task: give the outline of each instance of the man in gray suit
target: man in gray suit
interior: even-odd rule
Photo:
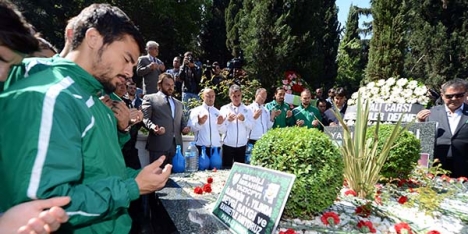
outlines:
[[[156,57],[159,55],[159,44],[154,41],[148,41],[146,45],[146,49],[149,54],[139,57],[137,67],[137,75],[143,77],[143,88],[145,94],[150,94],[158,92],[157,87],[158,79],[160,74],[165,71],[165,66],[163,62]]]
[[[190,127],[187,127],[187,123],[183,116],[183,104],[178,100],[172,97],[174,90],[174,79],[170,74],[164,73],[159,76],[158,85],[159,92],[153,94],[145,95],[143,98],[142,108],[144,116],[143,118],[143,122],[147,129],[149,129],[149,134],[146,147],[149,151],[150,155],[150,162],[157,160],[161,155],[166,155],[166,159],[163,165],[170,164],[172,163],[172,159],[175,154],[176,145],[182,145],[182,138],[181,134],[186,134],[190,131]]]
[[[436,143],[434,154],[434,158],[438,158],[442,164],[442,168],[451,171],[451,177],[468,177],[468,105],[463,104],[467,97],[468,84],[465,80],[459,79],[453,79],[442,85],[442,98],[445,105],[439,105],[434,107],[430,110],[424,110],[418,113],[417,117],[419,121],[433,121],[437,122]]]

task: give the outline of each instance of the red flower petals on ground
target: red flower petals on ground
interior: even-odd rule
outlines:
[[[369,205],[364,205],[356,207],[355,212],[356,215],[363,217],[369,217],[371,213],[371,209]]]
[[[370,221],[366,221],[360,220],[357,225],[357,226],[362,233],[376,233],[376,229],[373,226],[372,222]]]
[[[338,224],[339,224],[340,220],[338,215],[334,212],[326,212],[321,216],[321,220],[323,224],[327,225],[331,225],[332,226]]]
[[[280,231],[279,234],[296,234],[296,232],[292,229],[288,229],[285,231]]]
[[[206,184],[204,185],[203,186],[203,191],[207,193],[211,193],[212,191],[211,184]]]
[[[213,182],[213,178],[212,177],[208,177],[207,179],[207,183],[210,184]]]
[[[197,194],[202,194],[203,193],[203,189],[200,187],[198,186],[194,188],[194,193]]]
[[[350,190],[345,191],[344,195],[347,196],[357,196],[357,194],[354,190],[348,189]]]
[[[398,200],[398,203],[403,204],[405,204],[408,200],[409,199],[405,196],[400,196]]]
[[[406,223],[402,222],[402,223],[395,224],[394,227],[397,233],[398,234],[412,234],[412,233],[411,229],[408,223]]]
[[[430,230],[432,231],[427,232],[427,234],[442,234],[440,232],[435,230]]]

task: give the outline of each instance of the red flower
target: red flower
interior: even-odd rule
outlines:
[[[334,212],[327,212],[323,214],[321,218],[322,223],[326,225],[330,225],[332,226],[338,224],[340,221],[339,216]]]
[[[468,181],[468,178],[466,177],[460,177],[459,176],[458,181],[463,183],[464,182]]]
[[[296,234],[296,232],[292,229],[288,229],[285,231],[280,231],[279,234]]]
[[[212,170],[213,172],[217,172],[217,168],[213,168]]]
[[[357,196],[357,194],[354,190],[350,189],[346,191],[345,191],[344,195],[347,196]]]
[[[382,205],[382,201],[381,197],[377,195],[376,197],[375,195],[375,202],[380,205]]]
[[[213,178],[212,177],[208,177],[207,179],[207,183],[210,184],[213,182]]]
[[[292,89],[294,92],[301,93],[304,89],[301,85],[297,84],[294,84],[292,87]]]
[[[409,192],[412,193],[417,193],[418,191],[412,188],[409,188]]]
[[[411,228],[408,223],[406,223],[402,222],[402,223],[395,224],[394,227],[397,233],[398,234],[412,234]]]
[[[399,200],[398,198],[398,203],[403,204],[405,204],[408,200],[409,199],[405,196],[400,196]]]
[[[201,187],[197,186],[196,188],[195,186],[194,193],[197,194],[202,194],[203,193],[203,189]]]
[[[370,216],[371,212],[372,208],[371,210],[370,203],[369,203],[361,206],[356,207],[355,212],[356,215],[363,217],[365,217],[365,218]]]
[[[211,184],[206,184],[204,185],[203,186],[203,191],[207,193],[213,192],[212,191]]]
[[[427,232],[427,234],[442,234],[440,232],[435,230],[430,230],[432,231]]]
[[[363,234],[364,233],[376,233],[376,229],[373,226],[372,222],[370,221],[366,221],[360,220],[357,225],[357,226]]]
[[[398,185],[396,186],[401,187],[407,183],[407,180],[405,179],[401,179],[398,181]]]
[[[450,177],[446,175],[442,175],[441,177],[442,181],[449,181],[450,179]]]

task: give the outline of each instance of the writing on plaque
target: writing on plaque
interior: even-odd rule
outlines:
[[[436,122],[422,122],[420,123],[413,123],[408,127],[408,131],[414,134],[416,138],[420,140],[421,146],[421,153],[427,153],[432,161],[434,148],[436,137],[435,138],[436,130]],[[330,127],[326,126],[324,129],[325,133],[330,136],[331,140],[339,146],[341,146],[344,137],[343,132],[343,128],[340,126]],[[351,131],[352,135],[354,131],[354,126],[348,126]]]
[[[370,103],[369,110],[369,121],[377,121],[380,113],[381,122],[398,122],[398,121],[402,115],[402,122],[410,122],[415,119],[418,112],[424,109],[424,106],[417,104],[410,104],[388,103]],[[349,106],[346,111],[344,118],[346,120],[356,120],[357,110],[357,106]]]
[[[229,176],[222,191],[217,200],[213,211],[212,212],[218,219],[234,233],[253,233],[260,234],[273,233],[276,229],[293,184],[295,179],[295,175],[251,165],[239,163],[235,163],[232,168]]]

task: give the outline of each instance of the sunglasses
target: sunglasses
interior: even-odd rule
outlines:
[[[450,99],[452,99],[454,97],[458,99],[459,98],[461,98],[465,96],[465,92],[461,93],[451,94],[444,94],[445,98]]]

